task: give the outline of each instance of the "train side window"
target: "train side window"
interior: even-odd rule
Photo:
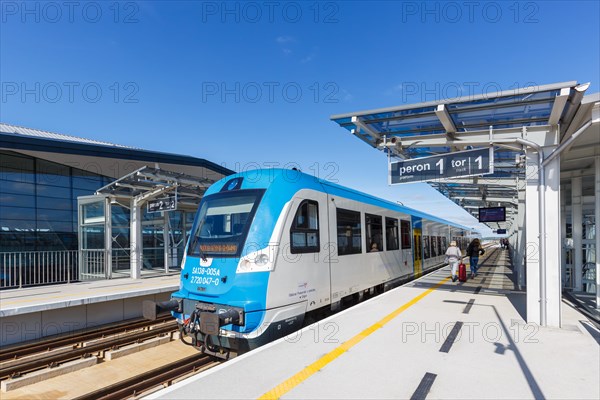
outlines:
[[[383,230],[382,217],[377,215],[365,214],[366,236],[366,246],[367,252],[375,252],[383,250]]]
[[[290,238],[291,248],[290,250],[292,254],[307,253],[314,253],[320,251],[319,222],[318,205],[317,201],[305,200],[299,206],[290,229]]]
[[[411,222],[407,221],[401,220],[401,243],[402,249],[410,249],[411,247],[410,223]]]
[[[425,236],[424,234],[423,239],[424,246],[423,253],[423,259],[429,259],[430,257],[430,245],[429,236]]]
[[[336,209],[337,225],[338,255],[358,254],[362,252],[361,239],[361,217],[360,212],[342,209]]]
[[[399,240],[398,219],[386,217],[385,221],[386,227],[386,250],[390,251],[391,250],[399,250]]]

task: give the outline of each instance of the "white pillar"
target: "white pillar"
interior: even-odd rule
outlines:
[[[142,224],[142,213],[141,206],[135,197],[131,201],[131,207],[130,214],[131,218],[130,227],[130,268],[131,278],[136,279],[141,279],[141,275],[143,247]]]
[[[529,149],[526,153],[526,176],[525,205],[526,209],[524,226],[528,227],[526,228],[523,246],[525,248],[526,282],[527,301],[526,302],[526,318],[528,323],[540,324],[540,277],[539,270],[540,266],[539,249],[539,218],[540,214],[538,198],[538,155]]]
[[[566,191],[561,190],[560,195],[560,224],[561,254],[561,274],[563,278],[566,278],[566,272],[567,266],[566,262],[567,258],[567,250],[565,245],[566,241],[567,223],[567,202]],[[565,279],[562,279],[562,283],[563,289],[567,283]]]
[[[573,268],[572,273],[574,274],[573,278],[574,290],[578,291],[582,291],[582,275],[583,257],[582,232],[582,177],[576,177],[571,179],[571,203],[572,227],[573,249]]]
[[[600,156],[596,156],[595,159],[595,245],[596,267],[596,308],[600,310]]]
[[[111,201],[109,197],[106,197],[104,206],[105,210],[105,253],[104,251],[105,257],[104,267],[105,269],[105,276],[108,280],[112,278],[112,216]]]
[[[170,251],[170,246],[169,233],[170,229],[169,218],[169,212],[163,212],[163,245],[164,267],[165,273],[169,273]]]
[[[519,290],[526,286],[524,262],[526,253],[526,228],[525,224],[526,208],[525,200],[526,192],[524,183],[518,183],[518,207],[516,225],[516,233],[517,231],[516,243],[514,247],[513,259],[515,263],[515,266],[518,271],[518,276],[517,274]]]
[[[545,268],[546,286],[546,299],[547,297],[546,309],[547,313],[546,318],[547,326],[554,327],[561,327],[561,309],[562,295],[561,272],[560,205],[560,155],[545,166],[545,226],[546,230],[545,241],[545,265],[541,267]],[[544,150],[546,157],[555,147],[550,147]]]

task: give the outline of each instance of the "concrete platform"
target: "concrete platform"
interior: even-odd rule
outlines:
[[[485,398],[489,399],[512,398],[600,399],[600,335],[582,314],[563,304],[563,324],[561,329],[541,327],[524,323],[525,293],[516,291],[507,259],[508,252],[498,249],[480,269],[480,275],[464,284],[450,282],[448,267],[370,300],[293,334],[147,397],[151,399],[241,399],[251,398],[332,399]]]
[[[145,300],[161,301],[170,299],[170,294],[179,288],[179,275],[149,277],[140,280],[128,279],[109,280],[7,290],[0,292],[0,346],[18,343],[57,334],[62,334],[96,326],[142,316],[141,304]]]

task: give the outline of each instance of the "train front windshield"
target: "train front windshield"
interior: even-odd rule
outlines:
[[[197,222],[195,230],[192,234],[188,252],[189,256],[210,257],[238,257],[244,245],[254,215],[262,197],[263,191],[253,190],[244,190],[219,193],[204,197],[201,203]]]

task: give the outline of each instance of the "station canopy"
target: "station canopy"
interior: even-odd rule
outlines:
[[[176,191],[177,197],[178,209],[186,209],[191,211],[195,211],[205,191],[214,181],[210,179],[192,176],[188,175],[145,166],[97,190],[96,194],[108,195],[113,198],[120,199],[129,199],[141,196],[145,196],[149,199],[153,198]]]
[[[561,142],[568,137],[570,127],[589,84],[580,85],[575,81],[567,82],[443,100],[335,115],[330,118],[369,146],[385,151],[392,158],[411,159],[465,150],[494,146],[494,173],[489,175],[429,181],[430,185],[477,217],[479,207],[505,206],[507,211],[506,223],[487,223],[493,229],[509,229],[518,206],[517,193],[525,184],[525,167],[519,157],[524,154],[521,145],[510,144],[510,139],[523,138],[528,131],[555,129]]]

